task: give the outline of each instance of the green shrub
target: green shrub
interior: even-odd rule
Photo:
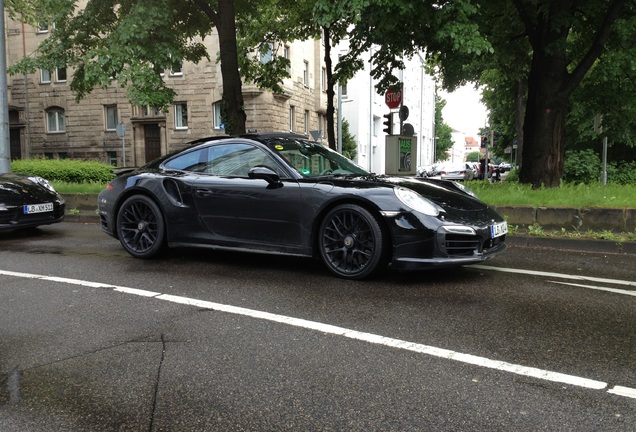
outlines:
[[[593,150],[587,149],[588,150],[576,151],[567,151],[564,163],[563,181],[567,183],[583,183],[587,184],[600,181],[601,172],[601,161],[598,155]]]
[[[66,159],[56,159],[52,160],[44,159],[24,159],[12,161],[11,166],[12,172],[19,174],[37,175],[50,181],[66,182],[71,183],[105,183],[113,179],[115,175],[112,170],[112,166],[101,162]]]
[[[613,183],[626,185],[631,184],[636,184],[636,162],[622,162],[617,164],[613,163],[608,164],[607,169],[607,175],[608,183]]]

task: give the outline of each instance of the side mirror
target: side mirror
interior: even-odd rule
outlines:
[[[248,175],[249,179],[262,179],[268,182],[268,188],[278,188],[283,186],[283,184],[280,180],[280,176],[275,171],[268,167],[264,166],[255,166],[249,170]]]

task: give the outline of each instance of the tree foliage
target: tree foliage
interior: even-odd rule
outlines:
[[[114,82],[128,90],[128,98],[134,105],[150,105],[165,108],[174,101],[175,92],[164,84],[161,73],[185,61],[196,62],[211,58],[202,40],[216,28],[219,38],[223,91],[224,121],[229,133],[241,133],[246,130],[236,44],[235,15],[251,11],[253,2],[234,0],[155,0],[151,2],[140,0],[88,0],[84,8],[78,9],[74,0],[13,0],[16,4],[15,13],[25,13],[24,20],[29,22],[46,20],[54,25],[50,35],[39,47],[36,55],[25,58],[10,69],[10,73],[32,72],[39,68],[72,67],[74,71],[70,85],[78,100],[87,96],[96,87],[107,87]]]
[[[435,158],[434,162],[443,161],[448,158],[448,151],[452,148],[454,144],[452,136],[452,128],[447,124],[444,121],[442,112],[445,105],[446,105],[446,101],[438,95],[436,95],[435,110],[435,135],[434,154]]]
[[[433,71],[439,74],[444,87],[450,90],[466,81],[487,82],[488,77],[481,74],[489,70],[500,71],[497,75],[490,74],[491,82],[503,85],[495,91],[507,100],[507,112],[516,115],[515,134],[524,147],[520,181],[534,185],[558,186],[563,172],[565,126],[572,96],[592,67],[619,46],[621,40],[634,40],[634,33],[626,23],[633,21],[636,5],[628,0],[608,0],[604,2],[593,0],[516,0],[509,2],[494,0],[464,0],[430,3],[424,2],[369,0],[351,34],[355,48],[345,60],[354,65],[362,52],[375,49],[373,57],[373,76],[380,79],[379,88],[385,88],[397,82],[393,72],[401,67],[399,58],[413,54],[417,50],[425,50]],[[524,101],[524,109],[519,109],[519,101]],[[498,110],[505,111],[502,103]]]

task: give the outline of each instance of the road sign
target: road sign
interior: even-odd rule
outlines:
[[[391,89],[389,89],[385,94],[385,102],[387,106],[391,109],[394,109],[399,107],[402,101],[402,92],[401,90],[395,91]]]

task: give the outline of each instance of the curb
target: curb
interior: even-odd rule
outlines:
[[[509,247],[513,247],[543,249],[554,249],[572,251],[619,254],[625,254],[636,255],[636,242],[622,242],[611,240],[585,239],[556,238],[548,237],[538,237],[522,235],[508,235],[505,240]]]

